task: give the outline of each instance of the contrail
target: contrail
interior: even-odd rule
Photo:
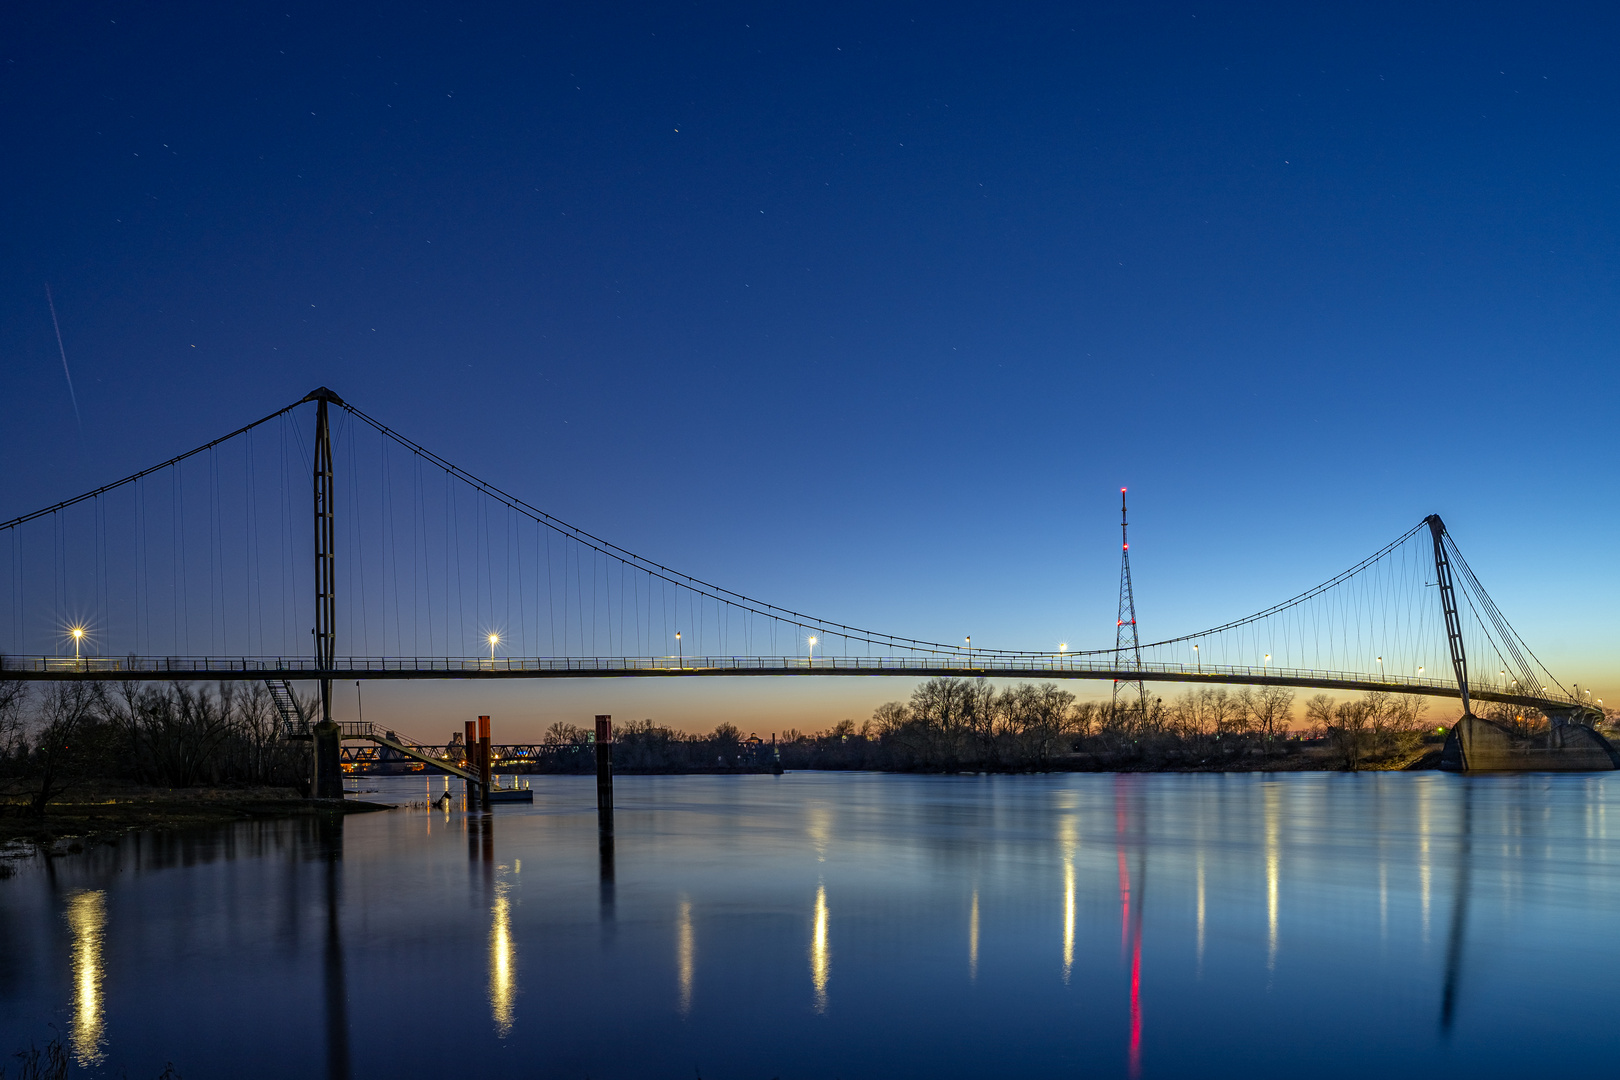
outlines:
[[[82,437],[82,420],[77,403],[76,396],[69,369],[54,303],[48,281],[45,286],[49,306],[58,343],[66,379],[78,426]]]

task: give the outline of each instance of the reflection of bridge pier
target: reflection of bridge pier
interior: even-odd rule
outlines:
[[[1443,1036],[1449,1035],[1454,1021],[1463,957],[1471,880],[1471,819],[1472,785],[1468,784],[1464,786],[1461,816],[1461,832],[1458,843],[1458,859],[1454,885],[1455,893],[1451,925],[1449,933],[1441,1009],[1440,1028]]]
[[[350,1075],[350,1053],[347,1008],[346,978],[341,931],[341,878],[343,819],[340,814],[321,814],[317,826],[321,855],[325,865],[324,896],[326,911],[326,931],[324,955],[324,1016],[326,1041],[327,1075],[330,1080],[347,1080]]]
[[[599,815],[598,829],[599,851],[599,918],[604,943],[612,941],[616,927],[616,891],[615,870],[616,864],[613,819],[610,809]]]

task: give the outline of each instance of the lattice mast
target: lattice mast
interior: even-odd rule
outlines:
[[[1121,487],[1121,502],[1122,559],[1114,661],[1116,671],[1140,671],[1142,666],[1130,567],[1126,489]],[[1142,717],[1146,718],[1147,702],[1145,686],[1139,678],[1134,680],[1116,678],[1113,683],[1112,713],[1117,717],[1122,692],[1128,692],[1130,686],[1135,684]]]

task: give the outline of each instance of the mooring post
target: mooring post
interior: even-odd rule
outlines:
[[[476,729],[476,721],[464,721],[464,757],[466,771],[476,776],[481,775],[478,764],[478,747]],[[467,793],[470,807],[472,801],[478,797],[479,783],[475,780],[468,783]]]
[[[612,735],[610,715],[596,715],[595,720],[595,745],[598,807],[599,815],[611,816],[613,808],[612,771]]]
[[[489,793],[492,785],[491,718],[487,715],[480,715],[477,722],[479,766],[478,773],[482,790],[482,799],[487,805],[490,800]]]

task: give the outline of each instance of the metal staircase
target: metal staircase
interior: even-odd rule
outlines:
[[[266,680],[267,686],[281,718],[284,738],[295,740],[307,740],[311,738],[309,721],[289,683],[286,679]]]

